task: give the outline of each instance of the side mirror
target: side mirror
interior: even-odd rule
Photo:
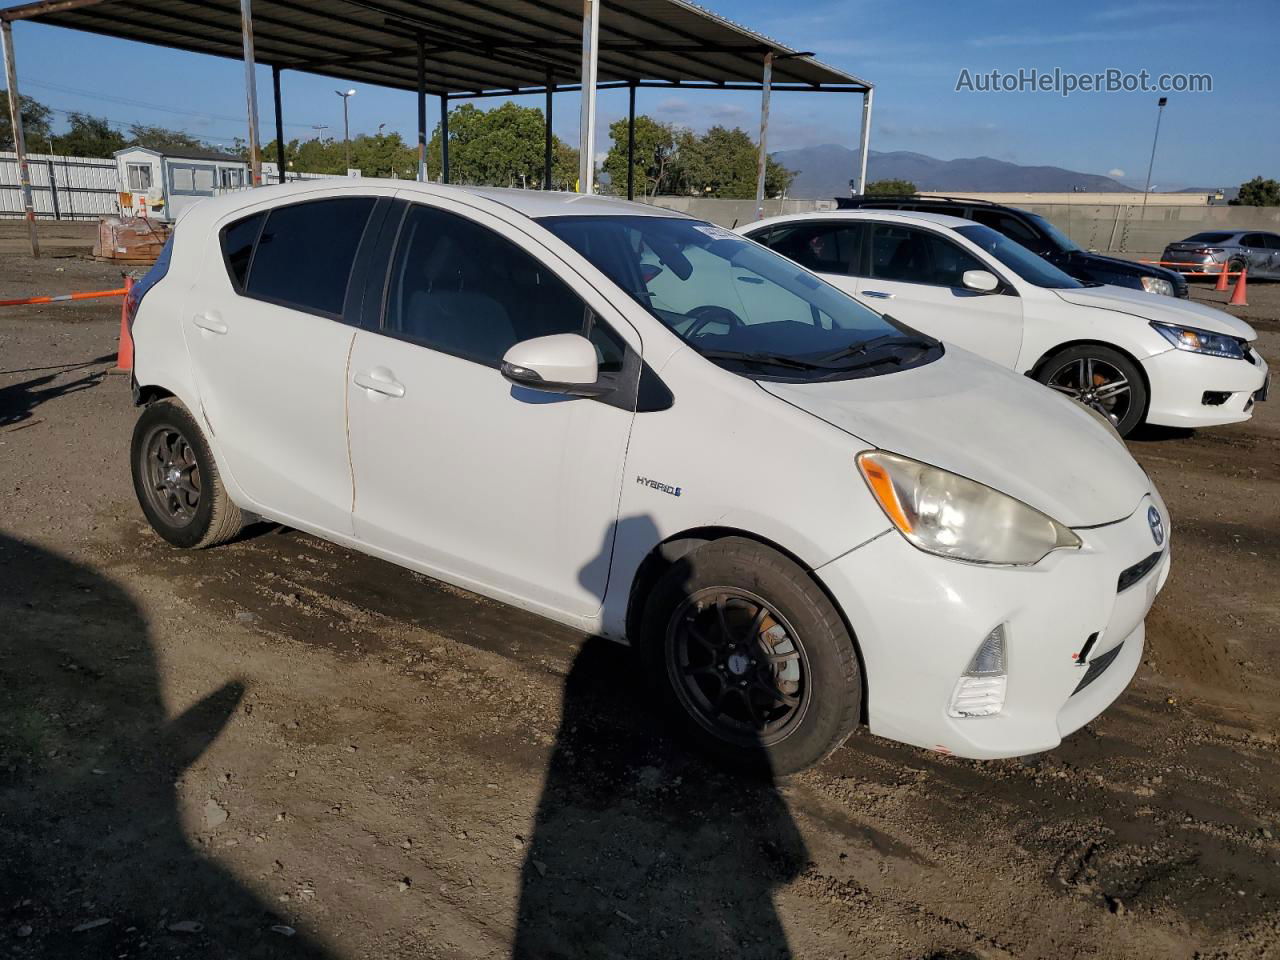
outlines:
[[[596,350],[589,340],[580,334],[556,334],[531,339],[515,344],[504,355],[500,370],[505,378],[516,385],[543,392],[575,396],[594,397],[609,392],[611,386],[599,383],[599,371]]]
[[[999,279],[993,274],[984,270],[968,270],[962,274],[962,283],[965,288],[979,292],[988,293],[995,291],[999,286]]]

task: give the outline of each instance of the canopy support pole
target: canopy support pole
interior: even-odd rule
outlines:
[[[21,103],[18,88],[11,22],[7,19],[0,22],[0,37],[2,41],[9,109],[25,219],[28,225],[29,241],[33,258],[40,258],[40,248],[35,216],[34,203],[21,114]]]
[[[416,93],[417,105],[418,147],[417,182],[426,182],[427,178],[426,151],[427,138],[426,133],[426,125],[425,42],[420,33],[417,38],[417,88]]]
[[[242,26],[243,54],[246,76],[246,89],[251,185],[256,187],[261,185],[260,141],[255,69],[254,39],[252,15],[252,0],[240,0]]]
[[[441,113],[441,147],[442,153],[441,162],[441,183],[446,184],[450,183],[449,140],[448,115],[449,110],[448,95],[444,93],[440,94]]]
[[[583,23],[580,139],[580,158],[578,192],[588,194],[594,193],[594,152],[596,117],[596,88],[598,69],[600,9],[602,0],[583,0]]]
[[[862,95],[863,99],[861,127],[861,142],[859,168],[856,194],[861,195],[865,194],[866,184],[866,176],[869,152],[869,145],[874,93],[874,87],[869,87]]]
[[[548,69],[546,76],[545,105],[544,117],[545,121],[543,190],[553,190],[554,157],[553,153],[554,137],[552,124],[553,120],[553,73]]]
[[[634,163],[636,104],[636,86],[633,82],[629,87],[628,136],[627,143],[627,200],[634,200]]]
[[[768,154],[767,149],[767,141],[771,90],[773,59],[774,55],[771,50],[764,55],[761,108],[756,191],[756,219],[763,219]]]
[[[272,65],[272,78],[274,102],[274,114],[276,141],[276,159],[278,170],[278,182],[282,184],[286,182],[286,165],[282,115],[281,88],[280,80],[281,76],[281,70],[280,66]]]

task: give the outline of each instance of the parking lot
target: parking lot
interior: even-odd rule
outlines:
[[[1136,957],[1280,957],[1280,402],[1263,403],[1250,423],[1192,433],[1149,430],[1129,446],[1163,492],[1173,518],[1174,571],[1148,622],[1148,652],[1134,685],[1111,710],[1044,757],[975,763],[917,750],[859,733],[819,768],[774,785],[727,776],[669,740],[626,651],[292,530],[259,524],[231,545],[199,553],[174,551],[149,531],[133,497],[126,455],[134,417],[126,377],[112,376],[120,307],[109,301],[0,310],[0,949],[13,956],[591,957],[1128,958]],[[76,256],[78,227],[38,263],[21,254],[21,224],[0,223],[0,298],[115,287],[120,269]],[[1252,283],[1245,309],[1269,365],[1280,366],[1280,284]],[[544,921],[575,917],[578,943],[550,942]],[[1197,283],[1194,298],[1221,305],[1228,296]]]

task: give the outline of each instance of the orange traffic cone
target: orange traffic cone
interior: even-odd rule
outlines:
[[[1225,292],[1228,288],[1229,263],[1224,263],[1221,268],[1215,287],[1215,291]]]
[[[125,293],[122,300],[121,317],[117,364],[109,372],[120,374],[130,373],[133,368],[133,343],[128,321],[128,315],[129,299],[134,282],[131,276],[126,275],[124,279],[125,283]]]
[[[1247,295],[1247,267],[1243,267],[1241,271],[1228,304],[1235,306],[1248,306]]]

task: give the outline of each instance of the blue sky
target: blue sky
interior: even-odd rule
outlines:
[[[1280,83],[1275,66],[1280,44],[1280,1],[1228,0],[1207,5],[1197,0],[1048,3],[1002,0],[896,3],[867,0],[821,0],[780,5],[776,0],[704,0],[704,6],[874,82],[877,87],[872,147],[879,150],[910,150],[946,159],[983,155],[1025,164],[1048,164],[1143,183],[1155,120],[1157,93],[956,93],[959,72],[1036,70],[1206,73],[1214,80],[1212,93],[1172,93],[1164,116],[1153,180],[1154,188],[1233,186],[1255,175],[1280,177]],[[181,128],[219,144],[244,135],[243,69],[239,62],[138,45],[36,24],[18,23],[14,29],[21,89],[60,111],[85,110],[124,123],[135,121]],[[857,96],[775,94],[770,149],[837,143],[856,147],[860,105]],[[718,122],[757,131],[759,94],[650,90],[639,93],[639,110],[697,130]],[[333,88],[348,85],[312,75],[285,73],[283,96],[287,138],[310,136],[313,125],[327,124],[327,134],[341,136],[341,104]],[[351,104],[352,132],[373,132],[382,122],[413,140],[415,120],[413,95],[359,85]],[[579,109],[575,93],[557,97],[557,133],[576,144]],[[626,111],[625,93],[601,93],[601,149],[608,148],[603,129]],[[264,139],[272,138],[270,73],[261,68],[258,81]],[[429,125],[438,120],[436,103],[429,103]]]

